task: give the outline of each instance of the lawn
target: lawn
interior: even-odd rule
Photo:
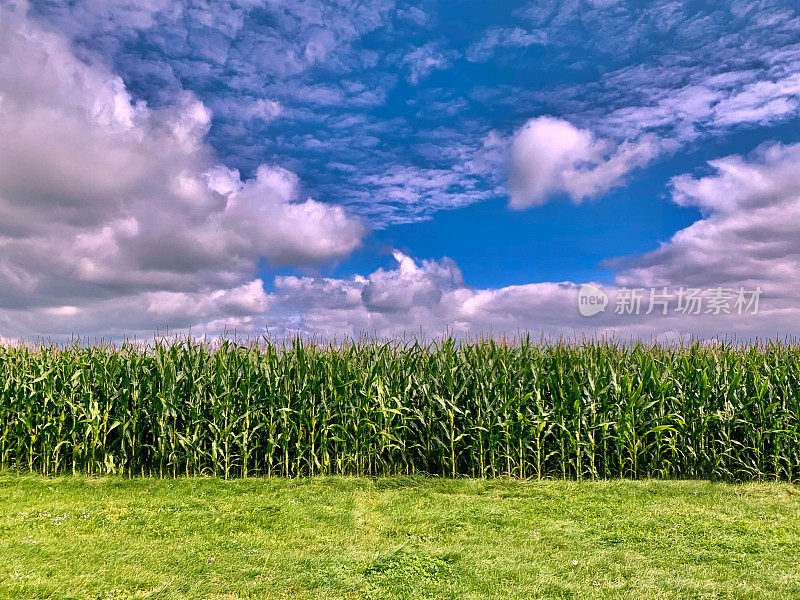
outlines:
[[[539,482],[388,478],[239,479],[187,478],[169,480],[1,475],[0,480],[0,598],[218,598],[628,598],[632,599],[703,598],[795,599],[800,597],[800,488],[791,485],[758,483],[738,485],[692,481]]]

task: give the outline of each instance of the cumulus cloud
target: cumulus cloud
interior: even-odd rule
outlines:
[[[395,250],[394,256],[400,267],[396,270],[386,271],[380,269],[369,276],[360,295],[364,306],[369,312],[380,313],[408,313],[417,307],[430,306],[440,302],[443,294],[464,286],[463,274],[452,260],[444,258],[441,262],[425,261],[420,267],[409,257]]]
[[[654,137],[646,136],[634,141],[628,140],[615,147],[609,140],[598,139],[588,130],[578,128],[565,120],[547,116],[530,119],[514,136],[511,147],[511,207],[519,209],[542,204],[553,195],[565,193],[575,202],[597,195],[619,184],[630,171],[646,164],[657,154],[658,148]]]
[[[674,341],[689,338],[729,338],[742,339],[800,336],[800,307],[796,290],[800,289],[800,145],[766,144],[747,156],[729,156],[709,162],[714,173],[701,177],[682,175],[672,179],[672,199],[680,205],[699,207],[703,216],[695,223],[681,230],[656,250],[632,259],[608,261],[607,266],[617,271],[613,285],[595,285],[610,298],[607,309],[591,317],[582,317],[577,309],[579,284],[572,282],[549,282],[484,289],[470,288],[457,265],[448,259],[418,262],[401,253],[395,253],[397,267],[349,279],[285,278],[276,282],[273,306],[298,306],[290,321],[273,312],[269,322],[276,332],[322,332],[335,336],[371,333],[387,336],[424,332],[429,335],[456,334],[514,334],[525,331],[552,336],[610,336],[623,339],[640,338]],[[703,303],[696,315],[692,310],[678,310],[678,293],[698,289]],[[638,290],[639,308],[635,313],[618,310],[627,297],[630,303],[630,290]],[[726,299],[718,312],[709,304],[716,294]],[[659,303],[666,291],[669,304],[666,314]],[[759,302],[753,305],[753,292],[759,290]]]
[[[629,261],[609,263],[620,269],[616,281],[623,285],[659,285],[676,282],[705,288],[712,285],[762,287],[774,306],[792,309],[797,306],[797,291],[800,287],[800,145],[769,144],[757,149],[749,158],[736,155],[710,161],[714,174],[699,178],[683,175],[672,179],[673,200],[680,205],[700,207],[704,217],[678,233],[656,250]]]
[[[184,320],[188,324],[205,322],[209,319],[223,314],[238,317],[261,314],[267,310],[270,300],[263,287],[262,280],[255,280],[232,289],[222,289],[201,293],[170,292],[162,291],[147,294],[147,310],[157,321],[166,318],[170,324],[176,320]]]
[[[212,113],[190,93],[182,93],[175,104],[156,109],[134,100],[121,79],[102,65],[76,56],[72,44],[61,35],[46,31],[27,19],[23,9],[0,8],[0,332],[16,329],[14,311],[23,308],[43,318],[42,327],[60,320],[94,330],[116,309],[134,313],[121,321],[140,326],[155,314],[181,321],[263,312],[266,304],[254,280],[259,260],[266,259],[274,264],[309,264],[345,256],[358,246],[364,233],[363,225],[340,208],[304,197],[297,176],[282,168],[262,164],[252,179],[242,181],[239,172],[216,164],[214,153],[205,140]],[[37,326],[28,331],[48,331]]]
[[[416,261],[403,253],[395,251],[396,268],[379,269],[367,276],[356,276],[349,279],[298,277],[277,277],[273,296],[277,306],[301,308],[297,313],[277,311],[269,321],[271,330],[280,334],[292,332],[321,333],[331,336],[357,336],[365,333],[382,336],[464,334],[470,331],[492,333],[509,324],[501,318],[502,309],[495,314],[486,306],[491,303],[481,294],[492,293],[473,290],[468,287],[458,266],[450,259]],[[516,311],[512,318],[519,322],[522,315]]]
[[[703,310],[699,315],[676,310],[678,285],[667,290],[670,298],[666,315],[659,303],[663,288],[646,288],[638,281],[639,308],[635,313],[618,310],[628,296],[624,287],[617,285],[595,285],[610,298],[606,309],[590,317],[583,317],[577,308],[580,285],[570,282],[547,282],[482,289],[473,288],[466,284],[457,265],[450,259],[418,261],[395,251],[396,268],[378,270],[369,275],[342,279],[303,277],[279,277],[270,298],[272,311],[265,317],[269,330],[276,335],[301,334],[330,338],[357,337],[364,334],[388,338],[402,336],[436,337],[445,335],[468,336],[497,335],[514,336],[528,332],[534,335],[579,339],[584,336],[675,341],[691,338],[707,339],[720,337],[744,339],[800,334],[800,308],[779,304],[772,296],[761,299],[757,312],[753,306],[742,306],[741,315],[736,306],[736,292],[731,299],[728,312],[707,314],[709,291],[703,290]],[[745,301],[751,302],[751,290],[746,288]]]
[[[309,199],[301,200],[299,193],[299,180],[295,174],[282,168],[263,165],[257,169],[256,177],[244,183],[235,183],[239,173],[233,173],[231,186],[235,191],[229,195],[225,209],[221,215],[221,222],[225,230],[235,232],[236,239],[232,241],[232,249],[241,255],[265,256],[275,264],[300,264],[314,262],[347,255],[359,245],[364,229],[360,222],[350,217],[342,207],[328,205]]]
[[[632,170],[648,163],[663,146],[644,131],[679,140],[740,125],[772,123],[798,113],[798,49],[765,50],[765,39],[788,35],[791,22],[767,23],[751,54],[767,66],[757,71],[719,43],[719,30],[705,27],[703,18],[686,19],[677,3],[664,3],[641,23],[631,21],[629,11],[608,10],[613,28],[564,27],[561,12],[595,15],[567,2],[562,9],[542,7],[523,11],[532,26],[489,27],[466,52],[469,60],[480,61],[501,51],[545,42],[560,52],[580,30],[592,35],[588,53],[640,51],[642,38],[679,40],[678,55],[655,45],[647,68],[616,68],[591,85],[549,90],[573,122],[545,116],[530,120],[510,140],[466,110],[481,95],[467,90],[422,90],[410,101],[435,127],[355,111],[383,104],[398,73],[372,73],[382,66],[401,67],[410,82],[418,85],[436,69],[449,68],[458,54],[430,41],[388,61],[352,41],[389,23],[392,2],[330,4],[313,0],[264,7],[270,24],[247,29],[251,2],[188,5],[161,1],[41,3],[36,16],[81,40],[80,60],[71,41],[30,23],[19,8],[0,17],[0,334],[0,344],[22,334],[150,335],[155,327],[215,334],[225,331],[359,335],[516,333],[525,330],[552,335],[684,336],[798,334],[798,247],[800,150],[793,146],[768,145],[749,157],[730,157],[711,162],[712,176],[679,176],[672,183],[674,201],[700,208],[704,217],[656,250],[630,261],[609,263],[617,273],[614,286],[600,286],[614,302],[621,286],[761,286],[766,293],[758,316],[617,315],[610,309],[587,320],[577,312],[577,282],[550,282],[482,289],[470,287],[457,264],[449,259],[419,261],[395,252],[396,265],[348,278],[278,277],[268,290],[256,274],[261,257],[275,264],[307,264],[345,256],[359,244],[364,227],[341,208],[307,198],[295,173],[252,159],[297,148],[348,175],[324,189],[342,193],[360,210],[385,222],[411,220],[501,194],[497,174],[510,156],[512,207],[523,208],[563,193],[577,202],[619,185]],[[255,175],[244,181],[239,171],[221,165],[207,141],[211,108],[229,111],[219,139],[243,152]],[[279,115],[293,126],[268,147],[224,132],[254,128]],[[137,83],[152,81],[165,92],[156,107],[135,101],[122,80],[103,65],[113,64]],[[207,105],[179,88],[181,79],[208,82]],[[708,50],[711,64],[685,63],[685,48]],[[141,54],[119,50],[140,34],[149,39]],[[321,83],[308,74],[318,68],[339,79]],[[523,88],[507,88],[519,116]],[[224,105],[231,85],[246,96]],[[432,23],[409,9],[402,19]],[[401,156],[413,137],[413,162]]]
[[[419,195],[420,202],[395,202],[393,195],[365,189],[363,180],[326,167],[330,164],[344,165],[371,176],[406,168],[436,177],[450,171],[462,178],[451,188],[471,186],[450,154],[457,140],[437,139],[435,152],[409,156],[409,140],[431,140],[442,126],[454,129],[475,148],[488,130],[513,120],[530,117],[531,105],[553,112],[600,137],[637,140],[647,131],[676,148],[694,139],[722,134],[730,129],[775,124],[799,114],[797,12],[779,2],[685,3],[666,0],[649,3],[586,1],[520,3],[505,19],[495,14],[480,28],[473,19],[450,14],[447,24],[471,33],[439,42],[432,27],[437,23],[436,9],[391,0],[262,2],[258,0],[224,0],[201,2],[73,0],[72,2],[32,2],[36,18],[71,35],[88,55],[99,55],[137,88],[162,100],[187,80],[194,83],[215,116],[213,142],[229,161],[252,168],[266,156],[277,157],[290,169],[300,153],[319,190],[324,186],[326,196],[384,224],[427,217],[435,210],[452,206],[454,194],[438,207],[434,194]],[[468,68],[470,74],[446,89],[426,87],[427,70],[455,62],[456,53],[476,62],[491,59],[498,69]],[[386,104],[399,78],[398,69],[418,86],[405,102]],[[280,118],[272,118],[275,106],[252,100],[264,97],[281,104]],[[535,59],[537,75],[531,78],[529,59]],[[390,48],[373,42],[380,39],[393,40]],[[536,45],[535,56],[519,49]],[[408,103],[418,108],[417,115],[408,114]],[[397,47],[406,48],[410,55],[404,60]],[[488,17],[492,3],[481,3]],[[472,203],[486,196],[471,194]]]

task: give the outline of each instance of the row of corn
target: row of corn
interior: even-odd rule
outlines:
[[[346,474],[371,476],[422,473],[448,476],[545,478],[714,478],[735,480],[800,478],[800,346],[778,343],[748,345],[704,344],[669,346],[604,342],[459,341],[447,339],[432,343],[357,341],[329,346],[303,341],[242,343],[159,342],[149,346],[28,346],[0,348],[0,468],[51,474],[73,473],[172,476],[205,474],[228,477]]]

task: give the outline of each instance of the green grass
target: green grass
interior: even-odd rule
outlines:
[[[211,478],[147,479],[17,476],[0,476],[0,598],[217,598],[467,598],[780,599],[800,598],[800,487],[771,483],[727,484],[698,481],[600,481],[594,482],[397,478],[217,479]]]

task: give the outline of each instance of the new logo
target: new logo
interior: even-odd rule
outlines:
[[[594,285],[590,284],[585,284],[580,287],[578,298],[578,308],[581,315],[585,317],[590,317],[600,312],[604,311],[608,304],[608,297],[601,289]]]

